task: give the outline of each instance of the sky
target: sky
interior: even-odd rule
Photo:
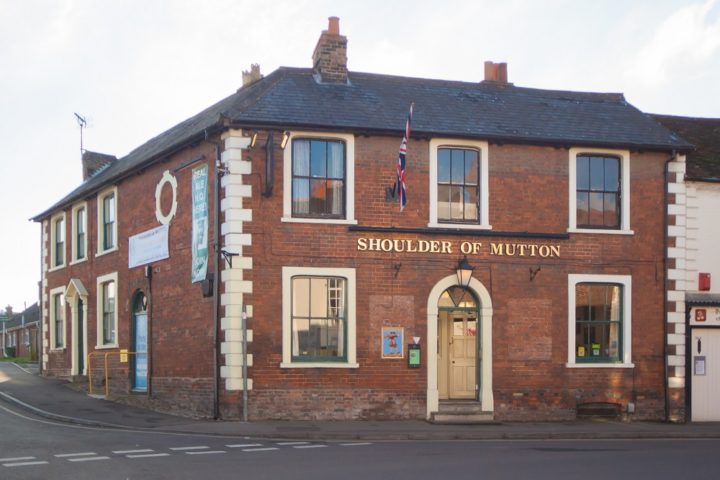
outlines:
[[[242,72],[257,62],[265,75],[280,66],[311,67],[311,53],[330,16],[340,16],[340,30],[348,39],[348,67],[354,71],[477,82],[483,80],[483,61],[507,62],[509,80],[519,86],[563,90],[624,93],[629,102],[644,112],[720,118],[720,0],[446,0],[436,1],[184,0],[0,0],[0,219],[0,310],[9,304],[17,311],[37,301],[40,276],[40,226],[29,220],[81,184],[80,133],[74,113],[82,115],[89,123],[84,132],[84,148],[122,157],[142,143],[236,91],[242,85]]]

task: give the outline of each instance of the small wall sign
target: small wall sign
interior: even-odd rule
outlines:
[[[408,344],[408,368],[420,368],[421,352],[420,344],[414,343],[416,344]]]
[[[382,351],[381,358],[385,359],[404,358],[403,346],[404,336],[404,329],[401,327],[382,327]]]
[[[694,356],[694,376],[706,376],[706,356]]]

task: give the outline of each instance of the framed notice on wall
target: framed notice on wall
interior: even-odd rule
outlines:
[[[386,359],[400,359],[404,358],[403,340],[404,330],[402,327],[382,327],[382,336],[381,340],[382,344],[382,351],[381,358]]]

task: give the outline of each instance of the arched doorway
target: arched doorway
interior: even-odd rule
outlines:
[[[132,351],[136,353],[132,355],[131,368],[131,379],[133,391],[140,392],[146,392],[148,379],[148,337],[147,304],[147,298],[143,292],[140,291],[136,293],[133,303],[133,322]]]
[[[438,411],[440,398],[460,398],[474,400],[480,403],[482,412],[492,412],[494,408],[492,389],[492,302],[488,291],[478,279],[472,278],[467,289],[458,286],[456,275],[451,275],[444,278],[435,285],[429,294],[427,308],[427,418]]]
[[[459,286],[454,286],[449,288],[442,293],[438,302],[438,346],[437,350],[438,358],[438,387],[440,400],[454,400],[465,399],[480,400],[479,395],[481,356],[481,348],[478,339],[480,333],[478,330],[479,306],[474,294],[467,289]]]
[[[71,311],[70,323],[71,327],[71,375],[76,376],[83,376],[87,374],[87,367],[86,363],[87,351],[87,305],[88,293],[81,280],[76,278],[70,280],[65,292],[65,297]]]

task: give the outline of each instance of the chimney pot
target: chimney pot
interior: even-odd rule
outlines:
[[[329,20],[328,33],[335,35],[340,35],[339,24],[339,17],[333,16],[332,16],[327,19]]]
[[[494,82],[504,84],[508,84],[507,63],[505,62],[497,63],[490,61],[484,61],[484,67],[485,81],[490,82]]]

